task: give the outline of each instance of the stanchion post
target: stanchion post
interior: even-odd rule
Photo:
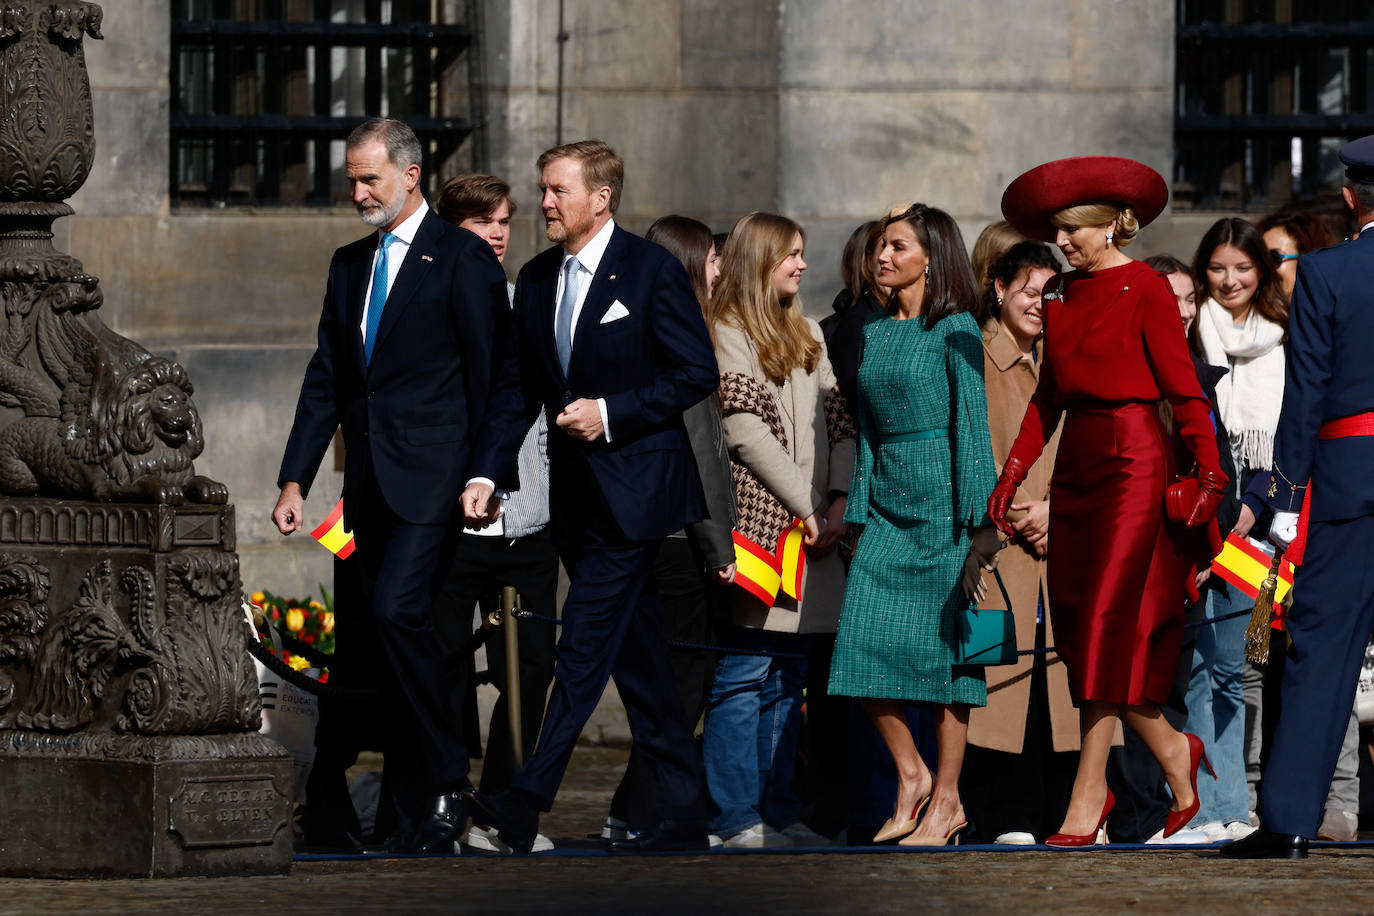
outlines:
[[[506,698],[514,764],[517,769],[523,764],[522,712],[519,653],[518,619],[515,612],[519,609],[519,595],[514,587],[506,586],[502,591],[502,608],[506,669]]]

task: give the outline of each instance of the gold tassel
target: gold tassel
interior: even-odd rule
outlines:
[[[1267,664],[1268,658],[1274,599],[1277,587],[1278,574],[1283,558],[1282,551],[1276,553],[1270,569],[1259,590],[1253,612],[1247,628],[1245,640],[1247,659],[1256,664]]]

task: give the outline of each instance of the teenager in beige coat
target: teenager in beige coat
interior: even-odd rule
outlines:
[[[1016,665],[987,667],[987,706],[971,710],[961,791],[980,843],[1031,844],[1055,832],[1067,804],[1076,769],[1079,740],[1078,714],[1070,699],[1064,666],[1056,652],[1022,655]],[[1012,247],[989,267],[990,279],[983,301],[984,372],[992,450],[999,469],[1009,453],[1038,380],[1042,288],[1059,270],[1055,255],[1041,242],[1022,242]],[[1008,517],[1016,533],[1007,549],[1000,552],[997,570],[1006,588],[1016,622],[1018,649],[1041,649],[1054,646],[1046,584],[1050,482],[1058,439],[1057,432],[1020,486]],[[990,574],[985,574],[986,595],[980,607],[1006,608],[1006,600]]]
[[[837,388],[818,324],[802,316],[798,293],[804,264],[804,233],[796,223],[775,214],[753,213],[738,221],[725,244],[721,272],[707,313],[721,373],[720,395],[726,443],[732,466],[741,535],[771,552],[795,517],[805,524],[805,571],[799,600],[780,592],[770,605],[737,587],[732,589],[732,624],[720,644],[745,651],[720,655],[707,708],[703,744],[708,787],[720,812],[711,825],[727,846],[819,845],[825,841],[800,822],[803,805],[791,787],[801,716],[802,691],[807,671],[808,634],[835,632],[843,596],[844,572],[835,550],[840,535],[854,457],[854,430]]]

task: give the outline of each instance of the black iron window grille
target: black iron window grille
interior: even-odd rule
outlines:
[[[1344,142],[1374,132],[1374,4],[1367,0],[1178,0],[1177,30],[1174,204],[1177,208],[1264,210],[1293,200],[1308,201],[1339,188],[1344,174],[1335,153]]]
[[[482,169],[486,161],[477,0],[171,0],[170,191],[172,206],[330,206],[348,201],[343,171],[344,139],[368,115],[402,118],[415,129],[424,150],[423,174],[432,200],[442,173]]]

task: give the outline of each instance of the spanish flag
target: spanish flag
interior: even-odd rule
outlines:
[[[735,584],[768,606],[773,605],[780,591],[800,601],[805,566],[804,527],[800,520],[794,518],[792,523],[780,533],[775,549],[771,552],[755,543],[737,530],[733,532],[736,560]]]
[[[310,535],[342,560],[351,556],[355,548],[355,543],[352,533],[344,529],[343,512],[343,502],[342,497],[328,516]]]
[[[1212,562],[1211,571],[1247,594],[1250,598],[1257,598],[1260,586],[1268,574],[1273,558],[1244,537],[1233,532],[1227,536],[1222,549]],[[1283,600],[1293,582],[1293,565],[1285,559],[1280,568],[1274,601],[1276,605]]]

